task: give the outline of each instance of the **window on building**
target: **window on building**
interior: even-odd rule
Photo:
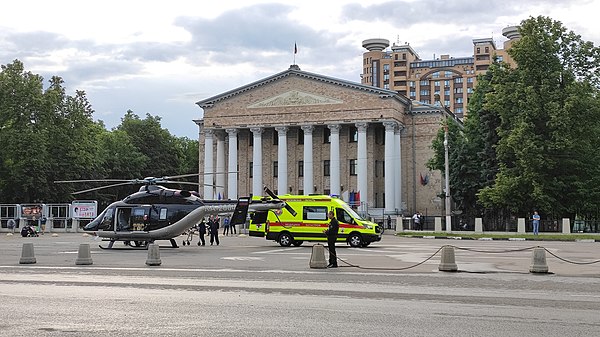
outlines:
[[[450,90],[445,90],[444,93],[445,96],[449,96],[450,94]]]
[[[503,60],[503,56],[497,56],[497,62],[502,62]]]
[[[434,85],[435,87],[439,87],[440,85],[440,81],[434,81]]]
[[[444,85],[445,87],[449,87],[450,85],[450,80],[444,80]]]
[[[454,83],[461,83],[463,82],[463,78],[461,77],[456,78],[454,79]]]
[[[450,100],[445,100],[444,102],[444,106],[449,107],[450,105]]]
[[[467,77],[467,83],[473,83],[474,79],[473,77],[469,77],[468,79]]]
[[[349,162],[349,174],[352,176],[356,176],[357,174],[357,160],[355,159],[350,159]]]
[[[447,78],[448,78],[452,77],[453,73],[450,71],[445,71],[444,77]]]
[[[489,53],[489,47],[485,47],[485,53]]]
[[[432,78],[438,78],[440,77],[440,73],[439,72],[435,72],[432,74]]]
[[[410,97],[416,97],[416,92],[415,91],[411,91],[410,93]]]
[[[298,144],[300,145],[304,144],[304,131],[300,128],[298,131]]]
[[[323,163],[323,175],[326,176],[330,176],[330,160],[324,160]]]
[[[375,129],[375,143],[378,145],[384,145],[385,143],[385,129],[380,127],[376,128]]]
[[[463,108],[461,107],[457,107],[459,108],[455,108],[455,113],[458,114],[462,114],[463,112]]]
[[[273,161],[273,177],[278,177],[278,161]]]
[[[458,87],[454,89],[454,93],[463,93],[463,89],[462,87]]]
[[[415,81],[409,81],[409,87],[413,88],[417,85],[415,85]]]
[[[350,143],[359,141],[358,140],[358,131],[356,127],[355,126],[351,126],[348,128],[349,136],[349,141]]]
[[[467,89],[467,93],[469,94],[473,93],[473,88],[472,87],[468,87]]]
[[[384,83],[384,89],[389,90],[390,89],[390,85],[386,83],[385,85]]]
[[[402,55],[402,59],[405,60],[406,60],[406,53],[403,53]]]
[[[463,103],[463,99],[462,97],[458,97],[456,98],[455,99],[455,103],[459,104]]]
[[[329,144],[331,141],[331,131],[328,127],[324,127],[323,132],[323,142],[327,144]]]
[[[421,86],[428,86],[429,84],[429,80],[421,80],[420,83]]]
[[[249,177],[252,178],[253,178],[253,162],[251,162],[253,161],[249,162]]]
[[[302,161],[298,161],[298,177],[303,177],[304,175],[304,162]]]
[[[430,91],[428,90],[421,90],[420,93],[421,96],[426,96],[430,95]]]
[[[478,53],[479,55],[480,51],[480,47],[477,47],[476,49],[476,53]]]

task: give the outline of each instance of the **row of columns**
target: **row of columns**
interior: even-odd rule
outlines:
[[[218,197],[233,199],[237,198],[238,175],[237,169],[237,137],[240,130],[233,128],[225,129],[228,136],[229,145],[228,172],[225,167],[225,150],[224,137],[217,137],[217,149],[216,172],[213,164],[214,160],[213,153],[215,130],[211,129],[204,129],[205,142],[204,157],[204,198],[209,199],[214,199]],[[385,213],[392,213],[402,208],[401,151],[401,143],[400,134],[403,127],[394,121],[383,122],[385,129]],[[361,209],[365,212],[369,199],[367,136],[368,122],[359,122],[355,124],[358,132],[357,157],[357,188],[360,193]],[[330,194],[341,195],[340,164],[340,134],[341,124],[332,124],[327,126],[330,130]],[[250,127],[255,146],[253,146],[252,187],[252,195],[263,195],[263,189],[262,174],[263,170],[262,159],[262,139],[263,127]],[[304,135],[304,168],[303,181],[306,195],[312,193],[313,179],[313,125],[301,125]],[[288,173],[287,134],[289,127],[285,126],[275,126],[278,136],[278,187],[280,191],[288,186]],[[227,176],[227,196],[224,192],[225,178]],[[213,195],[213,180],[216,185]]]

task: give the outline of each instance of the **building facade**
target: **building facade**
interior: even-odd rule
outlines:
[[[442,55],[438,58],[430,60],[422,60],[412,47],[408,44],[400,45],[393,44],[388,51],[389,41],[385,39],[370,39],[363,41],[362,46],[368,50],[363,55],[363,69],[360,83],[394,91],[413,100],[426,104],[441,105],[448,108],[459,118],[466,116],[468,99],[472,94],[476,84],[477,75],[485,73],[495,57],[514,66],[514,63],[507,52],[513,42],[520,38],[517,27],[505,27],[502,34],[508,39],[504,44],[504,49],[497,49],[492,38],[473,39],[473,55],[468,57],[461,57],[455,58],[448,55]]]
[[[200,173],[201,192],[206,199],[234,199],[239,196],[264,195],[263,186],[267,186],[277,194],[333,194],[353,203],[363,213],[398,214],[429,210],[430,215],[442,214],[443,203],[437,199],[443,185],[439,172],[431,172],[424,166],[432,154],[430,146],[447,112],[439,107],[417,104],[393,91],[307,72],[294,65],[287,70],[255,82],[197,102],[204,111],[204,119],[195,121],[199,125]]]

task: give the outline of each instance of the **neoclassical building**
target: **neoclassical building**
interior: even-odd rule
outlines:
[[[200,167],[200,183],[205,184],[201,191],[206,199],[234,199],[239,196],[264,195],[263,186],[267,186],[277,194],[337,194],[347,201],[355,201],[359,210],[374,216],[385,214],[409,214],[417,210],[434,215],[442,215],[443,203],[438,196],[442,191],[443,184],[440,173],[427,170],[425,164],[432,155],[431,143],[448,111],[442,108],[415,103],[397,92],[303,71],[296,65],[292,65],[289,69],[252,83],[197,102],[204,111],[203,119],[195,121],[199,125]]]

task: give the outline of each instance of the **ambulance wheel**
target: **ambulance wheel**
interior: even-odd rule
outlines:
[[[303,241],[294,241],[293,244],[294,246],[298,247],[302,245],[303,243]]]
[[[362,246],[363,242],[361,235],[354,233],[356,234],[351,234],[348,239],[348,243],[349,243],[351,247],[357,248]]]
[[[288,247],[292,244],[293,240],[292,236],[288,233],[281,233],[278,240],[279,244],[284,247]]]

